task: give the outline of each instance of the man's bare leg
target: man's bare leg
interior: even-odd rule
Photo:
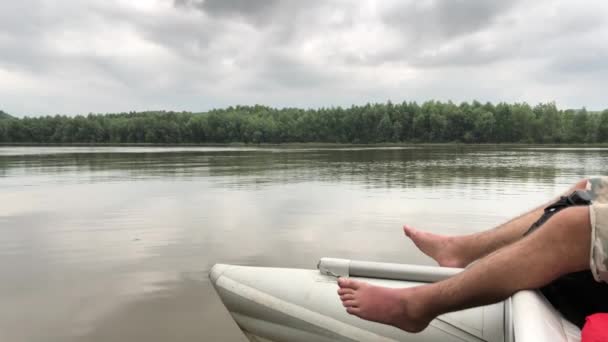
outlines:
[[[565,274],[589,269],[590,238],[591,230],[588,206],[566,208],[552,217],[537,231],[481,259],[456,276],[437,283],[410,288],[393,289],[376,286],[346,278],[340,278],[338,293],[348,313],[370,320],[392,325],[410,332],[417,332],[426,328],[432,319],[443,313],[494,303],[505,299],[519,290],[539,288]]]
[[[438,262],[439,266],[452,267],[464,267],[476,260],[520,239],[530,226],[542,216],[545,207],[557,200],[555,199],[527,212],[491,230],[481,232],[468,235],[456,236],[447,236],[430,233],[419,230],[407,225],[403,227],[405,235],[411,239],[420,250]],[[585,188],[587,183],[587,179],[583,179],[577,183],[562,195],[568,195],[575,190]]]

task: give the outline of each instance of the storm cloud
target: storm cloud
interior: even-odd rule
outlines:
[[[560,108],[604,109],[608,107],[604,90],[608,72],[608,3],[601,1],[476,1],[454,0],[392,1],[167,0],[108,0],[70,1],[20,0],[0,3],[0,109],[15,115],[73,114],[155,109],[202,111],[237,104],[263,104],[273,106],[314,107],[357,104],[390,100],[396,102],[416,100],[539,102],[555,101]]]

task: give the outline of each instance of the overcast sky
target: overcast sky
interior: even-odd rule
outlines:
[[[526,101],[532,103],[555,101],[560,108],[608,109],[608,1],[556,1],[552,0],[516,1],[414,0],[410,1],[314,0],[298,1],[254,0],[19,0],[0,2],[0,109],[15,115],[71,114],[154,109],[201,111],[238,104],[262,104],[279,107],[312,107],[359,104],[368,102],[444,100],[461,101]]]

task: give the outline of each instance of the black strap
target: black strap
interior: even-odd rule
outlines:
[[[524,233],[524,237],[528,235],[537,229],[543,224],[551,217],[558,212],[568,207],[572,206],[591,205],[591,197],[588,191],[581,190],[577,190],[567,196],[561,196],[560,199],[555,202],[544,209],[543,215]]]

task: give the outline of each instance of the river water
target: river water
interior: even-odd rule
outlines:
[[[206,275],[214,263],[313,268],[319,258],[325,256],[432,265],[433,261],[422,254],[402,235],[401,226],[406,223],[438,233],[463,234],[490,228],[557,194],[585,175],[607,174],[608,149],[594,148],[556,149],[552,148],[435,146],[408,148],[293,148],[289,147],[267,148],[201,147],[191,148],[109,147],[0,147],[0,341],[219,341],[242,340],[242,335],[221,304]]]

